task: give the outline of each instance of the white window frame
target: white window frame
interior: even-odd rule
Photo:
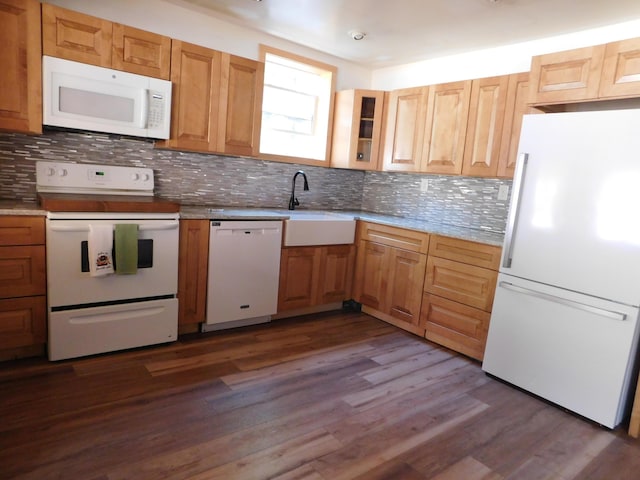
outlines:
[[[260,45],[260,60],[265,63],[265,70],[269,68],[266,61],[269,54],[281,58],[283,65],[298,68],[304,72],[319,73],[327,77],[329,88],[317,96],[315,100],[315,110],[313,114],[313,122],[308,132],[295,132],[295,128],[282,128],[267,129],[263,119],[261,129],[260,158],[315,165],[329,165],[334,103],[337,67],[264,45]],[[265,72],[265,83],[263,87],[263,111],[268,97],[265,93],[266,88],[280,88],[286,92],[288,87],[267,85],[268,76]],[[278,150],[278,145],[293,145],[301,145],[288,151]],[[305,93],[293,89],[289,92],[294,92],[304,95]],[[270,136],[263,140],[265,134]]]

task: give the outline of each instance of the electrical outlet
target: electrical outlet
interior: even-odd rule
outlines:
[[[424,178],[422,178],[420,184],[420,192],[422,193],[426,193],[428,190],[428,179]]]
[[[509,186],[507,185],[502,185],[499,187],[498,194],[498,200],[505,201],[508,199],[509,191]]]

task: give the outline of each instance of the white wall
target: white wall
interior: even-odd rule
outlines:
[[[372,89],[388,90],[425,85],[521,72],[529,70],[532,56],[605,43],[640,36],[640,19],[615,25],[554,37],[507,46],[440,58],[393,67],[389,67],[372,71]]]
[[[258,44],[264,44],[336,66],[338,70],[337,81],[337,89],[370,88],[371,70],[309,48],[249,29],[243,28],[218,19],[206,10],[177,0],[47,0],[45,2],[73,10],[192,43],[252,59],[258,59]]]

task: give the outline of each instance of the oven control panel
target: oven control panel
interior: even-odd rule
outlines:
[[[153,195],[154,183],[154,177],[153,170],[148,168],[126,167],[103,165],[38,161],[36,165],[36,188],[38,192],[77,193],[102,194],[137,195]]]

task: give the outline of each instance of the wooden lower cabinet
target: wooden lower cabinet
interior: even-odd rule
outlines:
[[[489,326],[490,313],[450,300],[427,293],[423,294],[421,315],[424,320],[425,338],[476,359],[482,360]]]
[[[0,360],[4,360],[44,354],[47,332],[46,282],[45,241],[45,217],[25,216],[0,216]]]
[[[483,359],[484,351],[497,279],[501,248],[495,246],[437,235],[433,235],[430,243],[421,309],[421,321],[425,329],[425,338],[479,360]]]
[[[194,324],[206,321],[207,281],[208,277],[208,258],[210,223],[207,219],[180,219],[178,274],[179,325]]]
[[[420,321],[420,312],[426,264],[429,235],[425,233],[362,222],[359,227],[359,240],[354,283],[354,299],[366,307],[365,311],[379,318],[418,335],[424,335],[424,329]],[[401,245],[407,248],[400,248],[396,245]]]
[[[355,245],[330,245],[323,246],[283,247],[281,255],[278,312],[309,308],[343,301],[351,298],[353,272],[355,257]]]

